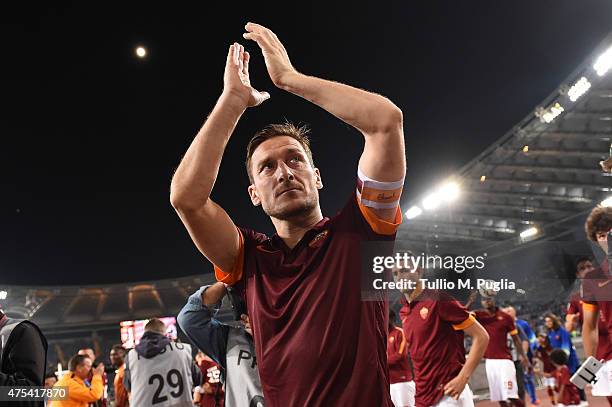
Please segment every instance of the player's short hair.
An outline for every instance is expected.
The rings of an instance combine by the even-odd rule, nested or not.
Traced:
[[[576,268],[576,274],[578,274],[578,265],[579,267],[582,263],[586,263],[587,261],[593,263],[593,259],[587,256],[582,256],[581,258],[580,256],[574,265],[575,270]]]
[[[608,232],[612,227],[612,207],[597,206],[592,210],[587,219],[585,223],[585,230],[587,237],[592,241],[597,241],[596,233],[603,232]]]
[[[592,260],[590,257],[586,256],[580,256],[575,262],[575,264],[576,270],[580,264],[589,261],[587,262],[592,262]]]
[[[156,332],[162,334],[166,334],[167,328],[163,321],[157,318],[151,318],[147,323],[144,328],[145,332],[150,331]]]
[[[71,372],[75,372],[78,366],[80,366],[84,364],[85,359],[90,359],[89,356],[83,355],[79,355],[77,354],[72,357],[69,361],[68,365],[69,369]]]
[[[566,364],[568,360],[568,356],[564,350],[558,348],[553,350],[550,354],[550,358],[552,362],[558,365],[564,365]]]
[[[45,374],[44,379],[51,378],[53,378],[57,380],[57,378],[56,374],[52,371],[47,371]]]
[[[253,178],[251,164],[251,160],[256,148],[264,142],[274,137],[287,136],[297,140],[301,145],[305,151],[311,165],[314,167],[314,162],[311,149],[310,148],[310,141],[307,135],[310,131],[307,126],[304,125],[299,127],[289,122],[287,122],[280,124],[271,124],[259,131],[252,137],[247,146],[245,163],[250,182],[253,183]]]
[[[123,354],[121,355],[125,355],[126,351],[127,350],[123,347],[124,346],[120,344],[116,344],[112,346],[111,350],[113,350],[117,352]]]

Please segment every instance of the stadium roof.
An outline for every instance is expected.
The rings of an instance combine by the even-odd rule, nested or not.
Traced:
[[[201,286],[214,282],[214,275],[207,275],[186,277],[174,279],[124,284],[109,284],[93,286],[50,286],[44,287],[2,286],[0,290],[5,291],[6,299],[0,301],[3,310],[10,316],[20,318],[29,318],[47,332],[56,329],[64,329],[116,325],[118,321],[126,320],[145,319],[153,317],[176,316],[186,302],[188,297]]]
[[[522,232],[534,227],[531,238],[556,239],[576,229],[576,220],[581,219],[593,207],[609,196],[612,185],[609,175],[601,171],[599,161],[608,158],[612,136],[612,74],[608,70],[612,64],[612,34],[610,34],[583,64],[578,67],[555,91],[505,135],[462,168],[453,179],[446,180],[450,192],[438,189],[410,204],[408,218],[400,229],[398,240],[407,244],[419,245],[425,242],[465,242],[519,240]],[[444,202],[457,192],[451,186],[460,190],[460,197],[451,203]],[[503,107],[504,99],[501,94],[496,103]]]

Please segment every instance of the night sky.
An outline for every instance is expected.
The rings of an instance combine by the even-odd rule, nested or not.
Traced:
[[[2,112],[0,122],[0,284],[88,284],[147,280],[211,272],[211,267],[195,248],[169,203],[169,187],[173,171],[222,90],[222,76],[228,45],[238,40],[252,53],[251,72],[253,86],[271,92],[271,100],[245,114],[228,146],[213,195],[237,223],[270,233],[272,224],[259,208],[252,207],[246,191],[248,182],[243,163],[245,146],[251,135],[265,124],[287,120],[311,125],[314,160],[321,170],[325,187],[321,194],[322,209],[328,216],[340,209],[352,192],[363,139],[357,132],[308,102],[273,87],[257,46],[241,39],[245,22],[258,22],[274,30],[283,42],[295,67],[301,72],[354,85],[386,95],[404,111],[408,171],[403,206],[458,169],[523,118],[570,74],[612,29],[612,3],[606,0],[519,0],[504,2],[481,0],[450,1],[328,2],[198,2],[199,8],[147,2],[83,2],[38,8],[1,9],[0,22]],[[135,46],[145,45],[150,53],[144,61],[134,57]]]

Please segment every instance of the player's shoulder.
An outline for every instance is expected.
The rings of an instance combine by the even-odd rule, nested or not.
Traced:
[[[477,309],[471,312],[474,316],[478,318],[478,317],[482,317],[486,315],[486,311],[483,309]]]
[[[249,242],[262,243],[270,240],[269,236],[264,233],[259,232],[249,228],[239,226],[238,228],[245,242]]]

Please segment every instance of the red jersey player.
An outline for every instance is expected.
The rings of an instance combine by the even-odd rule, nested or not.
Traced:
[[[552,405],[556,405],[554,390],[556,384],[554,375],[555,367],[550,359],[550,354],[553,350],[547,335],[545,334],[539,334],[537,339],[539,344],[535,352],[535,357],[541,361],[542,367],[543,385],[546,387],[548,395]]]
[[[607,259],[599,267],[587,274],[582,282],[583,303],[582,308],[584,313],[583,320],[583,340],[585,357],[596,356],[599,348],[599,322],[600,318],[604,319],[608,336],[608,342],[612,337],[612,280]],[[609,234],[612,230],[612,208],[599,206],[592,210],[585,223],[585,229],[587,236],[591,241],[596,242],[605,253],[609,256]],[[606,396],[612,407],[612,355],[608,355],[603,366],[597,374],[598,378],[592,389],[592,394],[598,396]]]
[[[411,289],[406,285],[401,291],[403,308],[399,311],[414,367],[416,388],[415,403],[416,407],[427,407],[431,406],[444,407],[470,407],[474,405],[472,392],[466,383],[481,359],[487,346],[488,336],[484,329],[466,309],[465,307],[449,295],[441,291],[425,289],[420,279],[423,270],[419,268],[413,271],[408,269],[394,270],[394,279],[413,281],[416,289]],[[464,333],[472,336],[472,347],[466,360],[464,344]]]
[[[305,131],[290,124],[272,125],[257,133],[247,145],[248,192],[252,203],[263,208],[277,232],[270,237],[246,228],[238,228],[227,213],[210,199],[225,149],[238,122],[247,109],[258,105],[271,96],[252,87],[249,76],[249,55],[239,43],[232,44],[227,55],[223,93],[185,155],[172,180],[171,202],[199,250],[214,264],[217,280],[242,287],[252,325],[258,365],[266,406],[374,406],[391,407],[386,350],[388,307],[384,292],[377,292],[372,301],[362,301],[360,273],[364,248],[371,241],[393,241],[402,216],[399,204],[406,169],[402,111],[383,96],[338,83],[302,74],[292,66],[285,48],[274,32],[260,25],[248,22],[244,38],[255,42],[262,52],[269,76],[276,86],[314,103],[358,130],[365,142],[357,170],[357,187],[340,213],[331,219],[323,216],[319,202],[319,190],[323,188],[321,173],[315,166]],[[340,143],[328,134],[327,143]]]
[[[556,384],[555,389],[556,393],[557,407],[576,406],[580,405],[581,401],[578,389],[574,384],[570,382],[570,374],[568,366],[567,367],[568,355],[561,349],[554,349],[550,354],[550,358],[555,367],[554,375]]]
[[[487,379],[488,380],[491,400],[499,402],[501,406],[505,406],[509,403],[521,406],[525,404],[518,396],[518,386],[515,366],[512,360],[512,356],[508,347],[507,336],[511,336],[522,364],[525,368],[529,368],[529,363],[518,335],[518,331],[513,318],[498,308],[495,303],[495,299],[491,297],[483,297],[481,301],[483,308],[474,312],[476,318],[486,330],[490,338],[485,354]]]
[[[566,321],[566,330],[570,333],[579,328],[581,329],[583,324],[583,317],[584,313],[582,309],[583,303],[580,292],[576,292],[571,295],[567,308]],[[599,313],[598,330],[598,344],[596,354],[597,360],[608,360],[612,359],[612,342],[610,339],[605,319],[603,313]],[[590,273],[596,270],[592,263],[591,259],[584,257],[576,261],[576,277],[581,280],[585,278]]]

